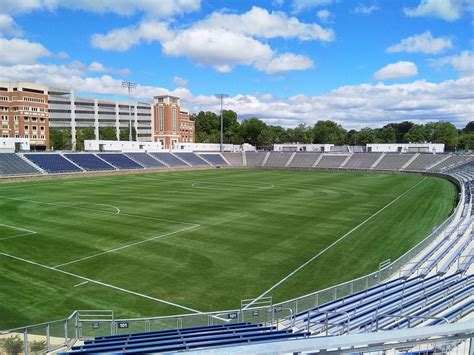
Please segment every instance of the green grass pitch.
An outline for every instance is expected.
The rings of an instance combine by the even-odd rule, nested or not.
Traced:
[[[195,171],[103,176],[21,182],[0,185],[0,330],[66,317],[76,309],[113,309],[119,317],[157,316],[192,312],[182,307],[205,311],[239,308],[241,299],[257,297],[312,257],[378,211],[383,210],[269,293],[275,302],[295,297],[375,271],[383,260],[395,259],[426,236],[450,214],[456,201],[456,187],[444,179],[423,176],[329,172],[237,169],[214,169]]]

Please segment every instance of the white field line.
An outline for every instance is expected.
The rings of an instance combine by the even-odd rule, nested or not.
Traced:
[[[355,231],[379,214],[387,208],[396,202],[415,188],[420,184],[426,180],[426,177],[420,181],[403,193],[394,199],[386,205],[376,212],[338,239],[324,249],[319,252],[297,268],[271,287],[256,298],[246,306],[242,309],[245,310],[280,285],[309,264],[326,252]]]
[[[87,208],[85,207],[73,206],[65,204],[49,202],[38,201],[20,198],[9,197],[5,196],[0,196],[0,199],[5,199],[21,201],[32,203],[48,205],[59,207],[63,207],[67,208],[98,212],[112,214],[117,214],[116,211],[99,210]],[[128,216],[136,218],[146,219],[160,221],[177,223],[186,225],[195,226],[200,226],[199,224],[188,222],[159,218],[145,216],[126,213],[121,212],[120,214],[124,216]]]
[[[199,227],[201,225],[196,225],[188,227],[175,231],[160,235],[144,240],[128,244],[112,249],[92,255],[75,260],[61,264],[51,267],[54,269],[80,262],[86,260],[104,255],[110,253],[118,251],[145,243],[155,240],[183,232]]]
[[[17,230],[22,231],[27,233],[23,233],[16,235],[12,236],[3,238],[0,238],[0,241],[5,240],[12,239],[24,236],[30,235],[37,234],[37,232],[26,229],[13,226],[5,224],[0,224],[0,226],[2,226]]]
[[[203,312],[184,306],[178,304],[154,297],[143,294],[116,286],[92,279],[72,273],[62,270],[58,269],[29,260],[8,254],[6,253],[0,252],[0,256],[1,255],[39,267],[52,271],[58,272],[63,274],[77,278],[81,280],[85,281],[109,288],[125,293],[140,297],[146,299],[158,302],[179,308],[199,314],[204,314]]]
[[[112,205],[104,204],[96,204],[94,205],[103,206],[110,207],[114,209],[115,209],[116,213],[114,214],[120,214],[121,212],[121,210],[117,207]]]
[[[80,283],[79,283],[73,286],[74,288],[77,287],[84,285],[88,283],[89,283],[89,281],[85,281]]]

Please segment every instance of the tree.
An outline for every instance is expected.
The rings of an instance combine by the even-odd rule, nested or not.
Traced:
[[[319,121],[314,125],[313,130],[313,142],[323,144],[331,144],[340,145],[344,144],[344,140],[346,136],[346,130],[340,125],[332,121],[327,120],[325,121]]]
[[[84,128],[80,129],[76,129],[76,150],[80,151],[84,150],[84,141],[87,140],[91,140],[95,139],[95,133],[94,128]]]
[[[287,130],[288,140],[288,142],[301,143],[311,143],[313,139],[313,133],[311,127],[309,127],[304,124],[299,124],[296,128],[292,129],[291,128]]]
[[[121,128],[119,132],[119,135],[120,141],[128,141],[130,137],[129,135],[130,131],[130,129],[128,128]],[[132,140],[136,141],[136,131],[134,127],[132,127]]]
[[[115,128],[111,127],[104,127],[99,129],[99,136],[100,140],[109,140],[116,141],[117,139],[116,132]]]
[[[72,149],[72,145],[71,134],[70,130],[62,129],[50,129],[49,136],[51,149],[56,150],[70,150]]]
[[[387,125],[380,130],[377,130],[377,133],[378,141],[382,143],[394,143],[397,141],[396,136],[396,132],[397,134],[395,127]]]
[[[3,346],[7,354],[18,354],[22,352],[23,348],[23,341],[18,337],[20,336],[16,335],[10,337],[5,340]]]
[[[260,144],[258,143],[266,140],[262,138],[266,136],[259,137],[263,130],[268,126],[262,121],[257,118],[249,118],[242,121],[239,131],[243,141],[252,145],[257,146]]]
[[[474,132],[474,121],[470,121],[465,127],[463,130],[463,132]]]
[[[474,131],[469,131],[471,132],[462,132],[458,140],[458,147],[461,149],[469,150],[473,150],[474,148]]]
[[[422,125],[413,125],[412,127],[405,136],[405,140],[408,142],[415,143],[427,142],[429,135],[426,129],[427,128]]]
[[[435,143],[444,143],[448,149],[453,149],[457,147],[458,141],[458,134],[457,130],[455,126],[449,122],[437,122],[429,124],[433,126],[433,131],[430,140]]]
[[[360,131],[357,135],[357,145],[365,145],[369,143],[373,143],[376,142],[377,138],[376,133],[375,131],[369,128],[364,128],[360,130]]]

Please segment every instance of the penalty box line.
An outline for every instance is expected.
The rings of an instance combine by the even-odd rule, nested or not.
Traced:
[[[38,233],[35,231],[30,230],[13,226],[5,224],[0,224],[0,226],[2,226],[13,229],[25,232],[27,233],[23,233],[16,235],[8,237],[0,238],[0,241],[12,239],[17,238],[24,236],[33,235]]]
[[[319,257],[362,226],[375,217],[387,208],[396,202],[404,196],[410,192],[420,184],[426,180],[426,177],[417,183],[383,207],[346,233],[341,237],[319,252],[303,264],[301,265],[260,295],[242,309],[245,310],[251,306],[274,289],[283,283],[295,274]]]
[[[75,260],[71,261],[61,264],[53,266],[52,268],[55,269],[83,261],[104,255],[131,247],[146,243],[151,241],[160,239],[169,236],[184,232],[190,230],[200,227],[200,225],[196,225],[188,227],[179,230],[167,233],[160,235],[144,240],[128,244],[115,248],[102,252]]]
[[[58,269],[29,260],[12,255],[0,251],[0,255],[19,261],[42,268],[52,271],[58,272],[69,276],[77,278],[85,282],[88,282],[118,291],[161,303],[179,308],[198,314],[205,314],[205,313],[186,306],[181,305],[168,301],[136,292],[119,287],[96,280],[95,280],[66,271]]]

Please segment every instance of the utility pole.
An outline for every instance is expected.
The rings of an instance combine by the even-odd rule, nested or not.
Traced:
[[[221,107],[220,112],[220,119],[221,117],[220,124],[220,152],[223,152],[223,101],[224,99],[230,97],[228,96],[230,95],[221,93],[219,94],[215,94],[215,97],[219,99],[220,99],[220,103]]]
[[[131,98],[130,98],[132,89],[133,90],[136,89],[137,85],[137,83],[122,81],[122,86],[123,88],[127,88],[128,92],[129,106],[129,141],[132,141],[132,128],[131,109],[131,104],[130,102]]]

